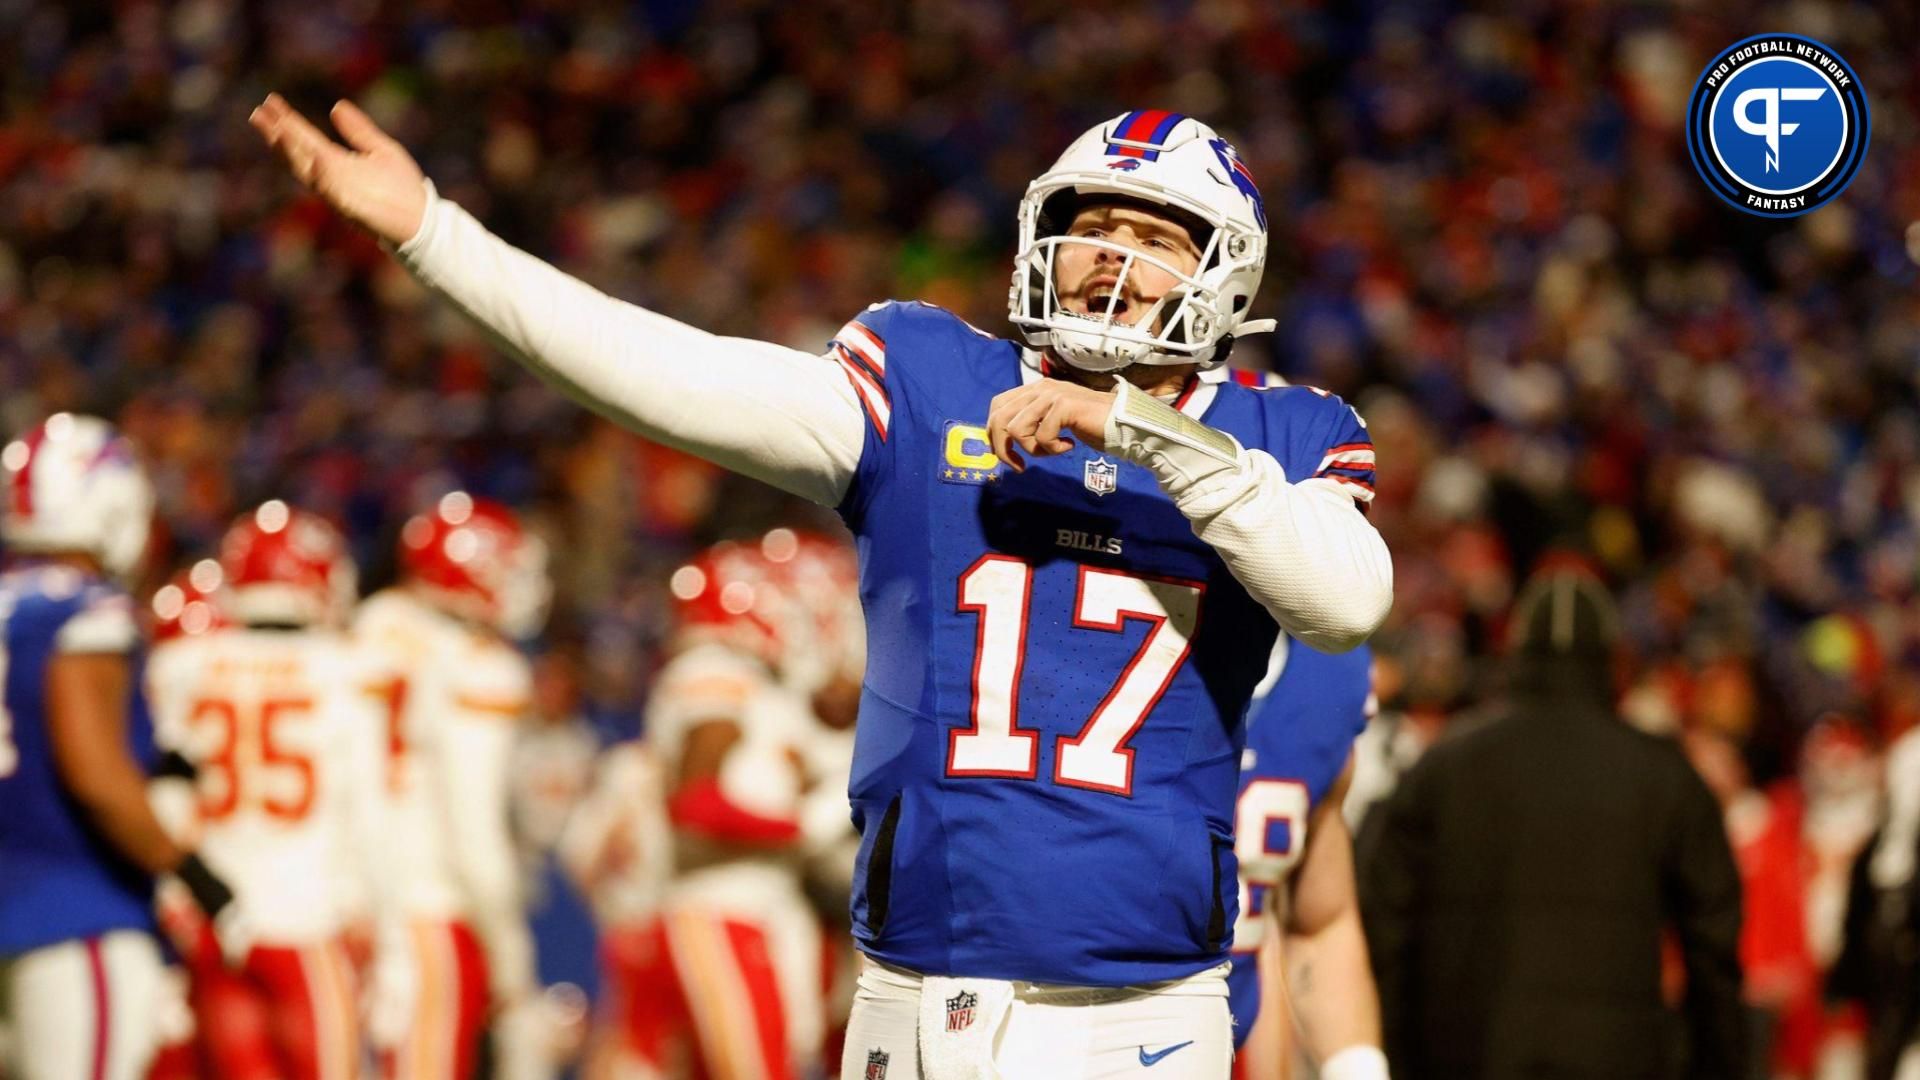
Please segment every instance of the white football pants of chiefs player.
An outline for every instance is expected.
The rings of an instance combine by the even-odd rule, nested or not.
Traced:
[[[144,1075],[158,1043],[155,1019],[162,1001],[162,963],[155,938],[141,932],[123,929],[92,938],[64,942],[21,954],[0,966],[0,997],[12,1029],[17,1080],[137,1080]]]
[[[1224,1080],[1230,1073],[1233,1045],[1225,965],[1182,979],[1125,988],[1092,988],[971,980],[933,979],[864,957],[842,1059],[841,1080],[945,1080],[949,1077],[997,1077],[1001,1080],[1103,1080],[1110,1077],[1136,1077],[1142,1080]],[[970,1051],[946,1052],[936,1048],[948,1028],[975,1028],[978,1037],[967,1041],[989,1060],[974,1060]],[[923,1006],[923,989],[943,997]]]

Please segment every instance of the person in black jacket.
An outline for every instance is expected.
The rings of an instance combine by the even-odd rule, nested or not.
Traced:
[[[1372,851],[1363,852],[1361,904],[1380,991],[1387,1050],[1396,1080],[1735,1078],[1745,1074],[1738,939],[1741,921],[1741,887],[1718,805],[1676,745],[1630,728],[1612,710],[1613,603],[1592,575],[1565,568],[1536,575],[1517,605],[1511,705],[1480,726],[1442,740],[1410,771],[1388,803]],[[1662,935],[1675,930],[1686,968],[1685,1046],[1677,1046],[1662,995]]]

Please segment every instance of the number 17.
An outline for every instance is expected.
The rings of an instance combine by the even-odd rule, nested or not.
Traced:
[[[1121,633],[1130,619],[1152,624],[1135,655],[1077,735],[1058,737],[1055,750],[1055,783],[1127,796],[1132,793],[1134,751],[1126,745],[1166,691],[1188,655],[1205,590],[1202,583],[1145,576],[1081,566],[1072,620],[1076,628]],[[959,577],[958,610],[979,615],[972,678],[970,725],[949,732],[948,776],[1035,779],[1038,773],[1039,733],[1018,725],[1017,704],[1029,622],[1033,566],[1012,556],[988,554],[977,561]]]

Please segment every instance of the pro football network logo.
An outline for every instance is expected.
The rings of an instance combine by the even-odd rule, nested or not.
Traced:
[[[1791,34],[1763,34],[1740,41],[1716,56],[1703,70],[1689,102],[1687,118],[1688,149],[1696,169],[1718,197],[1742,211],[1763,217],[1786,218],[1810,212],[1842,193],[1855,175],[1870,141],[1870,114],[1862,88],[1851,67],[1829,47],[1813,39]]]
[[[976,994],[964,990],[946,1000],[946,1032],[952,1033],[964,1031],[974,1022],[978,998]]]
[[[885,1080],[891,1054],[875,1047],[868,1052],[865,1074],[865,1080]]]

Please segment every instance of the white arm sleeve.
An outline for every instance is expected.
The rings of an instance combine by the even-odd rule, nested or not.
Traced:
[[[767,342],[717,336],[606,295],[494,236],[460,207],[436,195],[429,183],[427,209],[419,232],[396,251],[401,262],[424,284],[489,330],[522,363],[584,405],[637,433],[829,507],[841,501],[858,465],[864,438],[864,414],[842,369],[818,356]]]
[[[1153,471],[1163,489],[1192,524],[1196,535],[1218,551],[1233,574],[1289,634],[1322,651],[1339,652],[1359,646],[1384,621],[1392,602],[1392,566],[1385,542],[1336,481],[1312,478],[1292,484],[1271,454],[1242,447],[1231,436],[1188,418],[1122,380],[1104,435],[1110,450]]]

